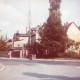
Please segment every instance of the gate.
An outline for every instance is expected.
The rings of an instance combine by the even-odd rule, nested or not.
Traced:
[[[20,51],[12,51],[12,52],[11,56],[14,57],[20,58]]]

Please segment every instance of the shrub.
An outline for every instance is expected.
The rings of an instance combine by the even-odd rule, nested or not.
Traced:
[[[11,50],[12,45],[6,45],[8,44],[4,41],[6,40],[0,39],[0,51],[7,51]]]
[[[57,56],[61,58],[66,57],[66,54],[64,53],[58,53]]]
[[[66,53],[68,57],[75,58],[80,57],[77,52],[71,51],[69,51]]]

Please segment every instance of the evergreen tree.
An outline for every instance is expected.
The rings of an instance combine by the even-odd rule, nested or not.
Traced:
[[[39,32],[41,37],[41,43],[44,47],[44,50],[48,50],[47,51],[48,56],[54,57],[57,56],[57,52],[58,53],[62,52],[61,53],[65,51],[66,47],[66,43],[68,39],[65,32],[63,27],[62,26],[61,19],[61,15],[59,10],[60,6],[61,0],[49,0],[50,4],[50,10],[49,8],[50,13],[49,14],[49,18],[48,18],[46,23],[44,23],[42,27],[41,32]]]

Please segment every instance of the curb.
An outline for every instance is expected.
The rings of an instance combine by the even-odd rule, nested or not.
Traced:
[[[80,62],[80,60],[72,59],[74,60],[68,59],[64,60],[66,59],[37,59],[35,60],[39,60],[42,61],[40,60],[47,61],[57,61],[68,62]]]
[[[1,69],[0,67],[0,71],[3,71],[5,69],[4,64],[3,66],[0,62]]]
[[[80,62],[80,59],[70,59],[60,58],[57,58],[53,59],[35,59],[35,60],[40,61],[44,60],[42,61],[62,61],[65,62],[63,61],[70,62]],[[4,58],[0,57],[0,59],[4,59],[13,60],[30,60],[27,58]],[[0,65],[1,65],[1,64],[0,63]]]

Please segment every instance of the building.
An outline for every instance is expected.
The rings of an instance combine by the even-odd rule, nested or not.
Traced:
[[[29,38],[29,33],[22,34],[18,32],[14,34],[13,39],[14,43],[14,47],[23,47],[27,46]]]
[[[21,58],[29,56],[28,55],[28,47],[29,37],[29,33],[26,33],[22,34],[17,31],[18,32],[14,34],[12,42],[12,47],[13,45],[12,50],[12,57],[16,57],[16,56]]]
[[[68,23],[68,22],[64,24],[64,28],[68,37],[69,38],[75,41],[75,43],[76,43],[80,42],[80,27],[78,27],[74,22]],[[73,45],[69,47],[66,51],[72,51],[77,53],[80,54],[80,46]]]
[[[14,34],[13,39],[8,41],[7,44],[10,44],[8,45],[12,44],[12,55],[11,53],[12,57],[21,57],[19,58],[27,57],[28,56],[28,52],[29,46],[27,46],[31,43],[32,46],[35,42],[39,42],[40,37],[38,32],[39,28],[39,26],[35,28],[31,28],[28,32],[24,33],[23,34],[18,32],[18,31]]]
[[[68,22],[64,24],[65,30],[68,37],[69,38],[75,41],[76,42],[80,42],[80,29],[74,22],[68,23]]]
[[[31,31],[31,44],[34,44],[36,42],[40,43],[41,37],[40,39],[39,30],[40,26],[35,27],[37,28],[32,28]]]

